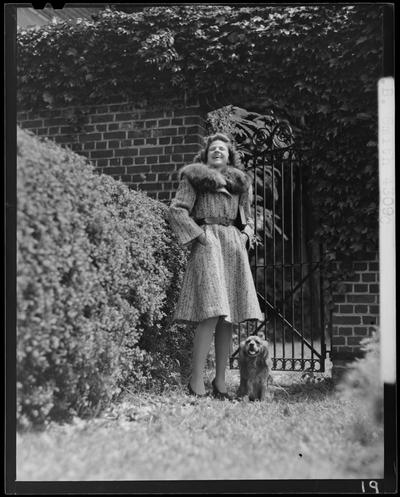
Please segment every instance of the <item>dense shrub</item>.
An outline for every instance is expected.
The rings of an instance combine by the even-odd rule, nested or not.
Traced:
[[[148,325],[139,342],[140,348],[151,353],[152,360],[151,373],[148,377],[147,386],[154,390],[154,379],[157,377],[159,389],[168,384],[173,384],[183,379],[185,383],[190,371],[192,344],[194,332],[196,325],[184,325],[172,323],[172,315],[180,292],[183,272],[186,264],[187,251],[178,249],[175,244],[165,245],[169,252],[166,258],[169,267],[175,268],[175,276],[169,280],[169,284],[165,291],[166,297],[163,307],[164,316],[160,322],[153,326]],[[175,235],[171,234],[174,241]]]
[[[157,382],[157,376],[152,376],[152,371],[161,369],[157,357],[151,353],[152,337],[169,333],[165,328],[172,310],[185,259],[165,219],[165,206],[141,192],[130,191],[127,186],[105,175],[95,174],[91,165],[83,158],[48,141],[42,142],[25,132],[18,129],[17,181],[18,185],[17,260],[17,323],[18,331],[17,366],[18,418],[21,426],[50,419],[65,419],[72,415],[91,415],[128,384],[137,386]],[[176,357],[170,358],[167,351],[180,354],[174,343],[163,349],[163,378],[168,380],[167,373],[176,369]],[[186,339],[181,330],[175,326],[167,339]],[[146,335],[149,346],[145,349]]]
[[[360,417],[350,429],[352,438],[357,438],[364,446],[371,442],[378,432],[383,436],[383,382],[381,378],[380,363],[380,347],[379,330],[376,329],[372,336],[364,339],[361,344],[362,351],[364,352],[364,357],[360,359],[356,359],[349,367],[342,380],[337,387],[337,394],[342,399],[350,399],[360,404]]]

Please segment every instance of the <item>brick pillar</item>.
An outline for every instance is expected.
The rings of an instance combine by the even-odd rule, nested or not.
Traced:
[[[341,291],[333,295],[334,306],[332,318],[332,355],[334,376],[339,376],[343,371],[348,363],[361,356],[362,352],[360,345],[361,340],[369,336],[379,324],[379,270],[378,253],[371,255],[369,259],[353,262],[354,275],[351,279],[347,279],[340,284]]]

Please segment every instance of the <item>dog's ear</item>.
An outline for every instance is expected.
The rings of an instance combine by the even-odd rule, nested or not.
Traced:
[[[270,354],[268,341],[265,341],[263,345],[265,347],[265,351],[266,351],[264,356],[265,358],[265,362],[268,369],[270,372],[272,369],[272,360]]]
[[[248,359],[245,348],[245,342],[247,341],[242,341],[239,346],[239,368],[241,372],[241,374],[246,376],[247,374],[247,369]]]
[[[261,347],[259,356],[260,366],[263,367],[269,367],[269,354],[268,343],[266,340],[262,340],[261,343]]]
[[[241,342],[239,346],[239,358],[241,361],[245,359],[245,342],[246,342],[245,340]]]
[[[265,340],[263,340],[261,344],[261,352],[263,356],[265,359],[266,360],[268,359],[269,355],[268,342]]]

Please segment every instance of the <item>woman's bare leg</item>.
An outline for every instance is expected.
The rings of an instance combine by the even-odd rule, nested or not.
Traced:
[[[216,326],[215,343],[216,371],[215,384],[219,391],[224,393],[227,391],[225,381],[225,374],[227,362],[229,354],[232,337],[232,324],[227,323],[221,318]]]
[[[190,383],[192,388],[196,393],[201,395],[205,393],[205,388],[203,375],[207,356],[209,351],[214,331],[219,317],[217,316],[201,321],[197,327],[195,333],[193,344],[192,373]]]

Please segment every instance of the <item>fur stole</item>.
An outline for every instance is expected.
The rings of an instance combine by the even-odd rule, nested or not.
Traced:
[[[214,168],[202,163],[193,163],[180,168],[178,176],[180,180],[184,174],[196,190],[200,192],[208,192],[227,191],[233,194],[240,194],[246,192],[252,180],[246,175],[246,173],[235,167],[231,166],[226,166],[220,169]]]

